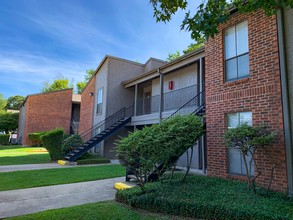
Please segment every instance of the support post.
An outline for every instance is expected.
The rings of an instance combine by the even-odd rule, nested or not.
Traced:
[[[137,98],[138,88],[138,84],[135,84],[135,91],[134,106],[134,116],[138,115],[137,114]]]
[[[160,76],[160,97],[159,102],[160,100],[159,107],[159,120],[161,123],[162,118],[163,120],[162,114],[164,110],[164,79],[163,75],[160,71],[160,69],[157,70]]]

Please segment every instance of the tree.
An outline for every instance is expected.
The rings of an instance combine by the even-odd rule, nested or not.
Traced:
[[[263,151],[268,154],[272,164],[272,168],[271,177],[267,189],[267,194],[271,185],[274,171],[276,166],[276,162],[274,161],[273,156],[268,149],[273,143],[273,139],[275,138],[276,134],[275,132],[269,132],[268,127],[264,125],[253,127],[246,124],[242,124],[235,128],[229,129],[225,132],[224,139],[225,137],[226,146],[231,148],[238,149],[241,153],[244,162],[246,173],[248,190],[253,190],[254,193],[256,193],[255,184],[256,179],[263,173],[264,166],[262,162],[262,166],[258,166],[257,161],[256,163],[255,156],[257,151]],[[256,168],[257,173],[253,175],[252,172],[253,166],[253,162]],[[263,160],[263,157],[259,158]],[[251,159],[249,160],[249,156]]]
[[[7,101],[5,100],[3,95],[1,93],[0,96],[0,114],[6,113],[5,112],[5,108]]]
[[[169,62],[170,62],[180,57],[181,56],[180,51],[177,50],[175,53],[169,53],[167,58],[166,61]]]
[[[19,114],[17,113],[5,113],[0,115],[0,131],[5,131],[7,134],[10,131],[16,130],[18,126],[18,120]]]
[[[77,94],[81,94],[83,90],[86,85],[86,82],[84,81],[80,81],[76,83],[77,93]]]
[[[201,36],[205,36],[206,39],[213,36],[218,33],[218,25],[228,20],[229,14],[229,9],[233,8],[237,8],[241,13],[246,13],[258,10],[259,9],[263,9],[268,16],[272,15],[277,13],[278,9],[287,7],[288,8],[293,8],[293,0],[249,0],[245,1],[241,0],[229,0],[231,1],[223,0],[207,0],[203,1],[198,7],[196,13],[192,13],[187,9],[192,7],[188,5],[188,0],[149,0],[154,9],[154,16],[157,21],[169,22],[174,14],[180,9],[186,12],[184,20],[182,22],[181,28],[191,32],[191,38],[197,40],[201,38]]]
[[[5,107],[6,111],[8,109],[16,110],[20,110],[19,109],[21,105],[25,99],[25,97],[18,95],[14,96],[12,96],[7,99],[7,103]]]
[[[50,82],[45,82],[45,85],[43,89],[42,88],[42,93],[55,91],[69,88],[73,88],[72,82],[71,84],[70,84],[68,79],[63,77],[61,74],[57,80],[56,78],[52,84],[48,83]]]
[[[184,51],[183,49],[183,54],[186,54],[193,51],[198,49],[203,46],[204,46],[205,39],[202,35],[195,43],[191,43]],[[177,50],[175,53],[169,53],[167,58],[166,61],[169,62],[170,62],[180,57],[181,55],[180,51]]]
[[[86,85],[91,79],[94,75],[95,74],[95,70],[93,69],[88,69],[88,71],[87,69],[84,77],[84,81],[80,81],[76,83],[77,91],[78,94],[81,94],[83,90]]]
[[[154,178],[150,178],[152,174],[160,179],[163,174],[172,164],[178,158],[187,150],[194,145],[195,141],[203,134],[203,128],[202,119],[199,117],[194,115],[182,116],[178,115],[174,117],[157,124],[148,127],[144,127],[142,130],[137,130],[122,139],[118,141],[116,150],[119,158],[127,168],[133,172],[140,184],[141,189],[144,190],[144,186],[145,182],[154,180]],[[186,174],[183,178],[183,182],[184,180],[190,169],[187,169]]]

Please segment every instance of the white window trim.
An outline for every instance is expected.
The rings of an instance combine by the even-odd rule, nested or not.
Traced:
[[[249,69],[249,40],[247,35],[247,52],[241,53],[242,54],[237,54],[237,35],[236,28],[244,23],[246,23],[248,29],[248,22],[246,21],[244,21],[237,24],[232,27],[228,28],[225,32],[225,37],[226,38],[226,34],[228,30],[234,29],[235,37],[235,56],[234,56],[227,58],[226,57],[226,39],[225,39],[224,40],[224,56],[225,76],[225,82],[230,82],[238,80],[245,78],[247,78],[250,76]],[[245,56],[248,55],[248,74],[244,76],[239,76],[238,59],[241,57]],[[234,59],[236,59],[236,63],[237,67],[236,69],[237,73],[237,77],[235,78],[228,79],[227,69],[227,62]],[[247,34],[248,36],[248,33]]]

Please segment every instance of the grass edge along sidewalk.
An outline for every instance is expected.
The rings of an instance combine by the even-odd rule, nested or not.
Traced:
[[[35,170],[23,171],[18,171],[12,172],[0,173],[0,191],[22,189],[36,187],[64,184],[81,182],[112,178],[116,177],[120,177],[125,175],[125,168],[120,165],[103,165],[101,166],[79,167],[56,169]]]

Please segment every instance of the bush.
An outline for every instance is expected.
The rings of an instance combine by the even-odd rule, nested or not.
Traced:
[[[78,160],[76,161],[78,165],[94,164],[99,164],[110,163],[110,160],[106,158],[93,158],[89,159],[84,159]]]
[[[75,134],[71,136],[66,138],[66,139],[62,145],[62,153],[64,156],[75,149],[83,144],[83,141],[79,134]]]
[[[0,134],[0,145],[7,145],[11,144],[9,143],[9,139],[10,135],[8,134]]]
[[[47,150],[48,151],[52,161],[55,161],[63,158],[61,147],[63,141],[64,131],[62,128],[56,128],[56,129],[46,132],[45,134],[41,136],[41,140],[43,144],[43,145]]]
[[[178,158],[180,156],[187,150],[194,145],[195,141],[203,134],[203,126],[201,118],[195,115],[181,116],[178,115],[168,120],[163,121],[162,123],[143,128],[142,130],[138,130],[130,134],[126,137],[118,141],[117,148],[118,157],[129,169],[133,171],[137,179],[141,180],[140,184],[143,190],[144,181],[147,181],[147,176],[151,173],[155,171],[155,174],[159,176],[162,174],[161,170],[167,169],[170,165],[174,158]],[[163,169],[158,169],[158,165],[163,165]]]
[[[143,192],[137,187],[130,189],[117,191],[116,196],[116,200],[126,203],[134,207],[150,211],[200,219],[264,219],[268,220],[283,219],[293,219],[293,200],[288,199],[284,194],[274,192],[269,197],[258,194],[247,193],[245,183],[238,181],[234,181],[210,177],[198,176],[188,176],[188,181],[184,184],[180,181],[181,177],[177,175],[175,180],[172,184],[156,182],[146,184],[146,188]]]
[[[28,137],[32,144],[32,146],[38,146],[38,147],[42,146],[41,136],[47,133],[45,132],[33,132],[35,133],[30,133],[29,132]]]

